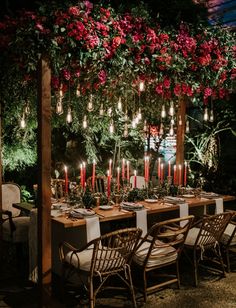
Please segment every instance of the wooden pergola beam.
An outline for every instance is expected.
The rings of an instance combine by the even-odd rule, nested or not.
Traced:
[[[51,216],[51,70],[49,65],[49,61],[46,57],[42,57],[39,62],[38,73],[38,152],[38,193],[37,197],[38,217],[38,275],[39,297],[41,302],[40,307],[49,307],[48,303],[50,302],[51,292]]]

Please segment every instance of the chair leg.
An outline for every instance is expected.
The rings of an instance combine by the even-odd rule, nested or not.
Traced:
[[[196,288],[198,285],[198,266],[197,257],[197,253],[195,249],[194,250],[193,255],[193,259],[194,275],[194,284]]]
[[[90,276],[89,279],[89,298],[90,308],[94,308],[95,306],[95,300],[93,286],[93,280]]]
[[[133,304],[133,307],[135,308],[137,307],[135,295],[133,284],[132,279],[130,267],[128,267],[128,277],[130,288],[131,295]]]
[[[143,274],[143,285],[144,297],[144,301],[146,304],[147,300],[147,288],[146,273],[144,269]]]
[[[220,249],[220,247],[218,247],[218,255],[222,269],[223,273],[223,277],[226,277],[225,267],[224,264]]]
[[[177,280],[177,284],[179,290],[180,288],[180,280],[179,267],[179,263],[177,260],[176,264],[176,268]]]
[[[230,262],[229,251],[228,246],[225,250],[226,258],[226,262],[227,270],[228,274],[231,270]]]

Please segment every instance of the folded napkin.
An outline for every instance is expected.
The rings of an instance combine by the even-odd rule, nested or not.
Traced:
[[[190,215],[189,214],[189,207],[187,203],[183,203],[179,204],[179,210],[180,216],[179,214],[180,218]],[[188,221],[187,220],[185,221],[181,221],[180,224],[181,228],[182,226],[183,228]]]
[[[215,210],[215,214],[223,213],[224,212],[223,203],[223,198],[217,198],[216,200],[215,198],[216,205]]]
[[[219,194],[212,192],[203,192],[205,191],[201,192],[200,196],[203,198],[210,199],[216,199],[214,198],[219,197]]]
[[[145,207],[141,204],[130,202],[123,202],[121,205],[122,208],[129,211],[134,211],[141,210]]]
[[[94,217],[85,218],[86,224],[87,239],[87,243],[92,240],[96,238],[101,236],[100,228],[99,217],[96,216]]]
[[[147,232],[147,210],[145,209],[141,209],[143,210],[136,211],[136,227],[141,228],[143,232],[142,235],[145,236]]]
[[[186,202],[185,201],[185,199],[183,198],[168,196],[167,195],[164,199],[165,202],[170,203],[177,204]]]

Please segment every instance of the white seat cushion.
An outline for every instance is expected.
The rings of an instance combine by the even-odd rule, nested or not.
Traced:
[[[73,253],[72,251],[68,252],[65,258],[65,261],[70,264],[74,266],[74,267],[84,271],[90,271],[92,255],[93,255],[93,248],[90,248],[78,253]],[[106,270],[107,271],[112,269],[116,269],[114,265],[115,263],[113,259],[114,257],[118,258],[122,258],[121,254],[112,249],[111,248],[109,252],[105,249],[101,253],[100,249],[98,252],[97,259],[101,259],[105,260],[101,263],[102,268]],[[98,268],[95,265],[95,270]],[[121,265],[124,262],[120,262]],[[101,270],[101,268],[97,269],[100,270]]]
[[[200,230],[200,228],[198,228],[194,227],[190,229],[185,240],[185,245],[194,246],[195,242]]]
[[[152,267],[160,265],[163,265],[176,260],[178,255],[176,249],[173,247],[169,245],[158,240],[156,242],[158,246],[162,246],[164,247],[159,247],[153,248],[151,255],[150,253],[149,259],[147,263],[147,267]],[[144,242],[136,252],[133,259],[134,262],[142,266],[145,259],[148,252],[150,246],[150,242]]]
[[[70,264],[74,266],[76,268],[78,268],[84,271],[90,271],[92,255],[93,255],[93,249],[87,249],[83,251],[78,253],[73,253],[73,251],[68,252],[65,257],[65,261]]]
[[[185,245],[192,246],[194,246],[196,242],[197,237],[200,231],[200,228],[192,227],[189,231],[185,241]],[[198,244],[199,248],[201,246],[201,242],[204,237],[207,236],[211,235],[210,234],[208,231],[204,231],[200,237],[199,236]],[[211,242],[209,241],[208,240],[208,244],[213,244],[215,243],[215,239],[213,238]],[[204,234],[205,236],[201,236]]]
[[[221,241],[222,243],[226,245],[228,242],[232,234],[236,227],[234,224],[230,223],[229,223],[222,236]],[[236,234],[235,234],[231,241],[230,246],[236,245]]]
[[[14,226],[15,224],[16,229],[17,230],[13,231],[13,235],[11,237],[11,229],[10,227],[9,220],[4,221],[3,226],[2,224],[3,236],[3,240],[6,241],[11,241],[15,243],[22,242],[27,242],[28,240],[28,234],[30,218],[26,216],[19,216],[21,217],[17,217],[13,218]]]

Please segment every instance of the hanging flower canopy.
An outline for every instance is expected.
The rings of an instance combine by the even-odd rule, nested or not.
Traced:
[[[36,104],[37,63],[41,55],[46,55],[50,60],[52,71],[52,91],[53,99],[52,104],[58,114],[63,113],[63,108],[67,109],[68,123],[72,120],[73,113],[73,128],[75,132],[79,126],[87,127],[87,112],[94,110],[101,116],[105,111],[111,115],[117,107],[117,103],[122,100],[124,115],[124,124],[128,115],[139,116],[140,110],[147,117],[151,113],[158,117],[162,114],[162,101],[171,103],[181,96],[187,96],[193,103],[202,105],[208,103],[209,99],[226,98],[232,90],[236,74],[236,57],[235,34],[227,29],[215,27],[204,27],[200,25],[196,28],[182,22],[178,29],[171,27],[161,27],[156,19],[152,18],[150,12],[143,4],[127,11],[112,8],[103,1],[95,5],[87,1],[82,1],[73,6],[66,4],[60,5],[53,3],[41,5],[37,11],[22,11],[15,17],[5,17],[0,24],[0,32],[1,36],[0,45],[2,73],[1,80],[2,99],[5,103],[5,112],[11,111],[12,106],[21,114],[23,110],[22,124],[24,124],[27,108]],[[110,130],[113,130],[113,120],[108,119]]]
[[[193,29],[185,24],[181,24],[178,30],[171,28],[161,28],[156,21],[150,17],[149,12],[142,7],[126,12],[117,12],[111,7],[106,7],[102,4],[94,5],[88,1],[84,1],[75,6],[65,7],[41,6],[37,12],[22,11],[17,18],[6,17],[0,24],[1,36],[0,49],[11,60],[11,64],[7,61],[6,73],[18,73],[13,77],[20,80],[20,84],[26,87],[34,80],[38,57],[43,53],[47,53],[51,60],[53,72],[52,87],[55,92],[62,88],[63,94],[69,90],[77,88],[83,96],[94,93],[110,98],[115,95],[124,95],[127,90],[138,92],[140,80],[145,82],[145,92],[151,93],[153,97],[158,96],[168,100],[175,99],[182,94],[206,102],[209,96],[224,98],[232,88],[232,81],[236,76],[235,61],[236,46],[234,34],[225,29],[215,28],[203,28]]]

